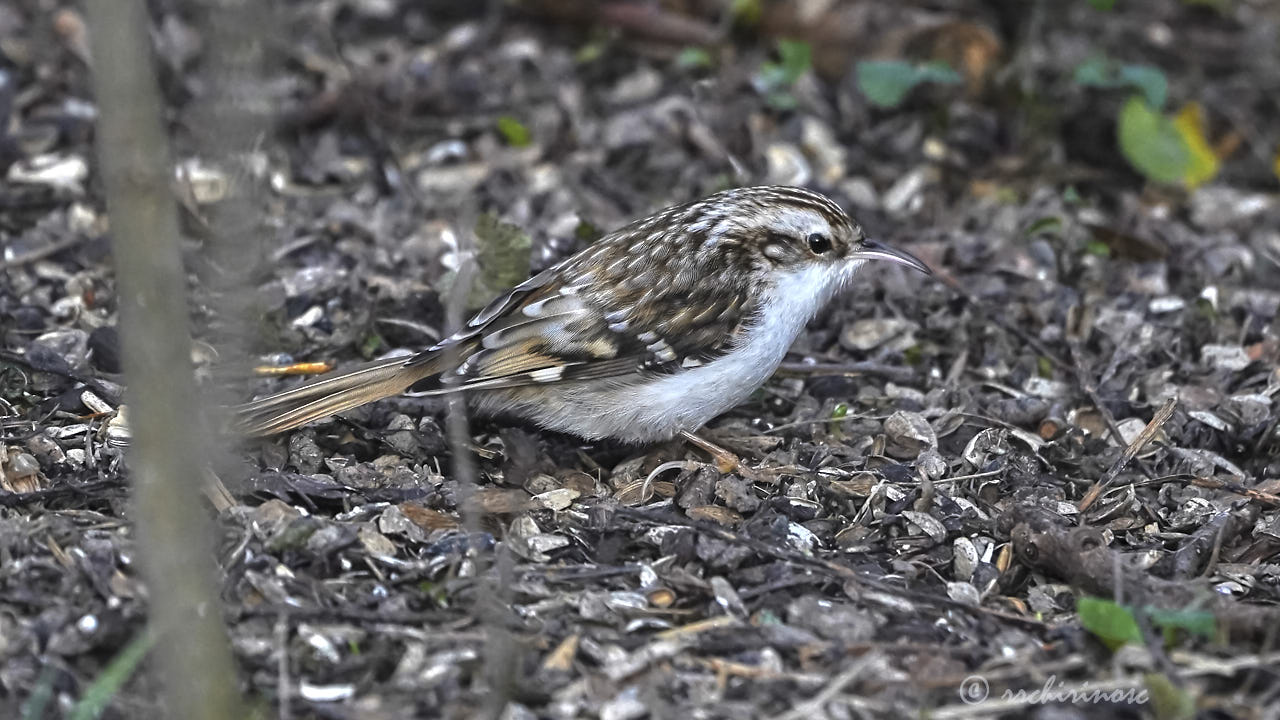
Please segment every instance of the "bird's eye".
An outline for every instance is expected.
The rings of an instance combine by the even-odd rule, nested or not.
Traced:
[[[827,252],[831,249],[831,244],[829,239],[824,235],[820,233],[812,233],[807,238],[807,243],[810,250],[816,254],[823,254]]]

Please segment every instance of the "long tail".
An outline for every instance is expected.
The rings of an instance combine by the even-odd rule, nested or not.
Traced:
[[[376,362],[336,376],[323,378],[280,393],[240,405],[232,409],[233,427],[245,436],[263,436],[279,433],[322,418],[384,398],[401,394],[418,381],[436,374],[438,361],[408,366],[409,357],[398,357]]]

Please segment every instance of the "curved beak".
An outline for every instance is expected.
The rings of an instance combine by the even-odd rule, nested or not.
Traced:
[[[867,238],[863,240],[859,248],[850,253],[850,257],[856,259],[879,260],[888,260],[909,267],[927,274],[932,274],[931,269],[923,262],[908,252],[891,247],[881,242]]]

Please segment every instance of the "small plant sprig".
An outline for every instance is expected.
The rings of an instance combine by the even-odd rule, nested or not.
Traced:
[[[1127,89],[1135,91],[1122,105],[1116,118],[1117,142],[1128,163],[1151,181],[1171,185],[1180,184],[1193,189],[1216,176],[1220,162],[1205,138],[1202,108],[1197,103],[1189,103],[1171,117],[1163,112],[1168,94],[1168,81],[1160,69],[1149,65],[1118,63],[1098,54],[1080,64],[1073,73],[1077,85],[1106,89]]]
[[[880,108],[891,109],[900,106],[912,90],[918,86],[927,83],[953,85],[963,82],[958,72],[943,62],[937,61],[921,64],[915,64],[900,60],[869,60],[857,63],[856,70],[857,85],[870,102]]]
[[[811,68],[812,51],[808,43],[791,40],[780,40],[777,44],[778,61],[763,63],[752,79],[753,86],[765,99],[768,104],[779,110],[791,110],[797,106],[797,101],[791,90],[795,82]]]

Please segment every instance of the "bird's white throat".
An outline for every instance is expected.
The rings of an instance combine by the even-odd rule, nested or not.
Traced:
[[[797,269],[776,271],[773,284],[761,297],[757,317],[729,352],[706,366],[671,378],[667,383],[716,407],[705,409],[709,412],[699,425],[740,403],[771,376],[806,325],[829,301],[835,293],[847,285],[864,261],[851,261],[841,265],[815,264]]]

